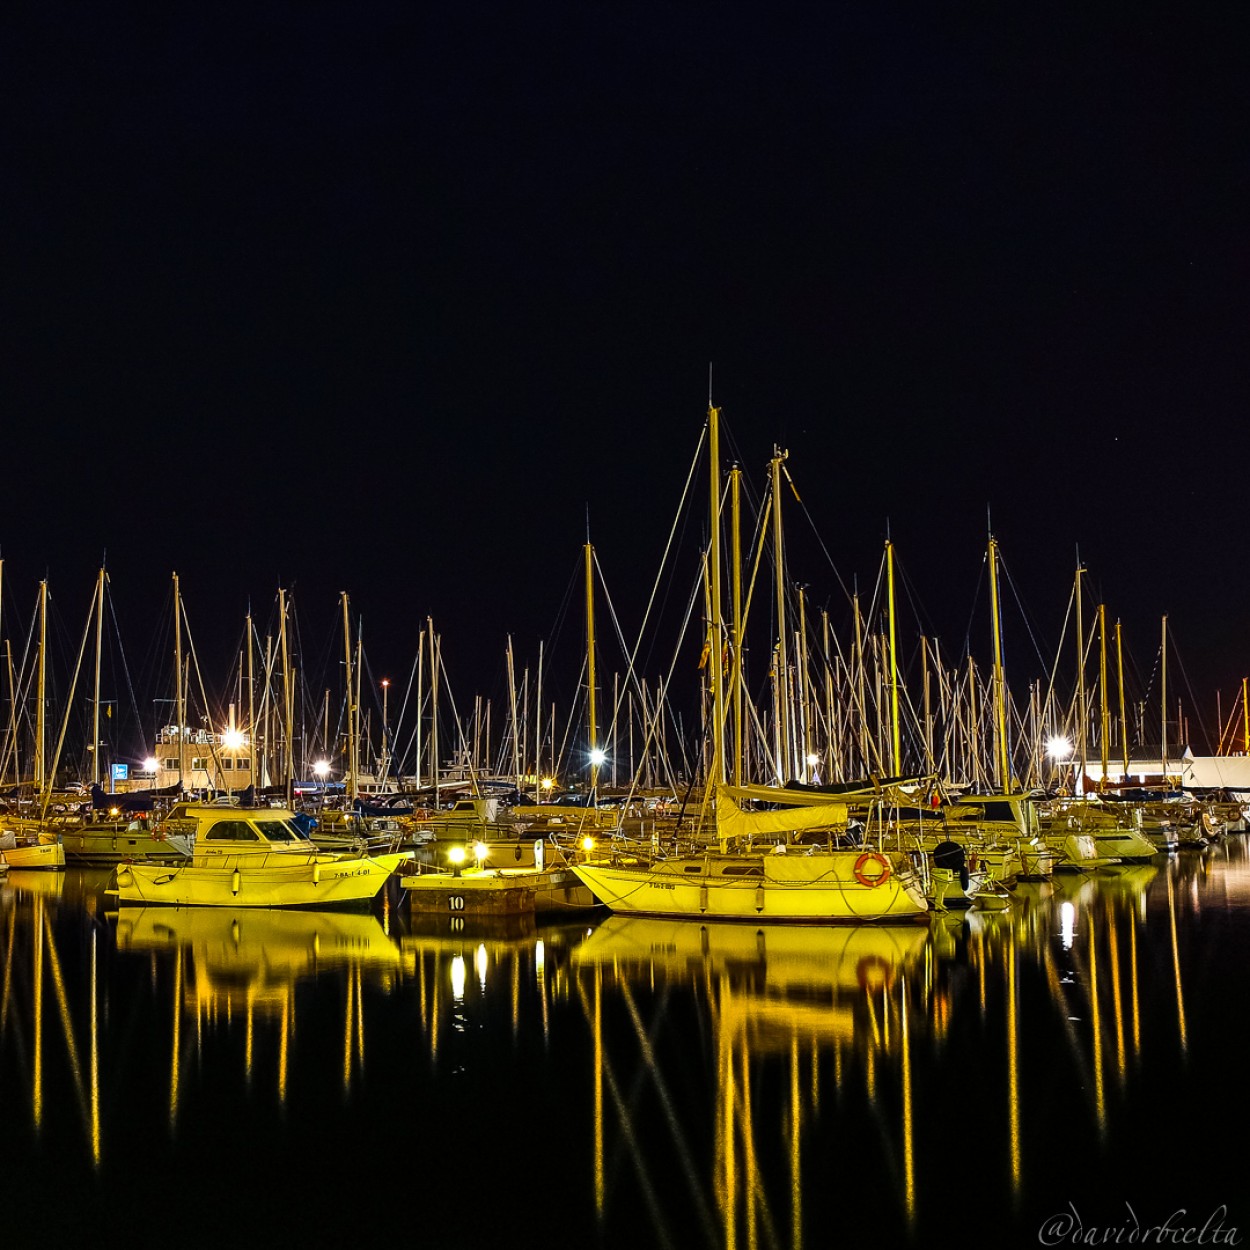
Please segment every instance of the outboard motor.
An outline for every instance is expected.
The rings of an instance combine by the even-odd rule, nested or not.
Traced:
[[[932,853],[932,860],[935,867],[952,871],[957,873],[963,890],[967,891],[970,881],[965,850],[963,846],[950,840],[939,842]]]

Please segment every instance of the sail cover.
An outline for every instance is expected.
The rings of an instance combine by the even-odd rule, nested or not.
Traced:
[[[848,809],[846,803],[830,803],[827,795],[765,787],[732,787],[719,784],[716,789],[716,825],[718,839],[743,838],[829,827],[844,829],[847,823]],[[767,811],[746,811],[739,804],[747,800],[791,804],[789,808]]]

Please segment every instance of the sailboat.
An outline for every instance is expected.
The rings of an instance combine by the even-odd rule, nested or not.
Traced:
[[[827,796],[776,786],[728,785],[725,779],[726,692],[722,665],[712,662],[712,752],[707,789],[714,841],[692,851],[664,855],[658,846],[623,846],[620,839],[609,840],[606,850],[588,853],[572,870],[598,900],[614,912],[686,919],[704,918],[785,923],[900,920],[922,917],[930,911],[920,871],[905,852],[888,847],[884,839],[849,847],[848,806]],[[710,467],[711,526],[707,563],[708,633],[705,644],[709,656],[722,657],[728,641],[721,614],[719,410],[709,404],[707,425]],[[800,843],[795,835],[821,831],[821,842]],[[771,810],[750,810],[748,803],[766,803]]]
[[[27,870],[64,870],[66,866],[65,851],[58,835],[21,818],[15,818],[8,829],[0,830],[0,856],[10,867]],[[45,580],[40,583],[39,608],[40,636],[37,661],[38,669],[34,770],[34,792],[45,805],[55,767],[49,770],[46,764],[46,688],[47,606],[48,588]]]

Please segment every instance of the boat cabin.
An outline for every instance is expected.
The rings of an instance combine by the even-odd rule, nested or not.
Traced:
[[[198,861],[207,857],[296,852],[306,854],[317,850],[295,822],[293,812],[288,809],[200,806],[187,804],[180,820],[194,825],[194,855]]]

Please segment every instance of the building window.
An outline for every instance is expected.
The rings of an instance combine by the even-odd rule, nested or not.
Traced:
[[[224,757],[222,761],[222,767],[224,771],[229,771],[233,770],[234,762],[232,758],[228,757]]]
[[[170,771],[174,771],[178,769],[178,762],[176,758],[166,758],[163,762],[163,768]]]

